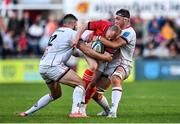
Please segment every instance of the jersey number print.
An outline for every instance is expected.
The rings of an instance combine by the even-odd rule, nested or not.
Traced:
[[[57,36],[57,34],[56,34],[52,36],[51,36],[48,42],[48,46],[52,46],[52,42]]]

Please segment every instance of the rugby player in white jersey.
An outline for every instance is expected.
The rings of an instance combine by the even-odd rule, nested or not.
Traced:
[[[81,78],[72,70],[66,65],[66,63],[72,54],[74,49],[71,45],[72,40],[77,32],[73,29],[75,29],[77,25],[77,19],[74,15],[70,14],[69,14],[64,17],[63,22],[63,26],[57,29],[52,35],[49,41],[48,46],[43,56],[40,61],[39,67],[39,71],[42,77],[50,90],[50,92],[39,99],[36,104],[26,111],[18,114],[23,117],[30,115],[48,104],[53,101],[57,99],[62,96],[61,90],[60,83],[74,87],[75,87],[73,94],[73,101],[71,115],[70,113],[69,117],[85,117],[80,113],[79,112],[79,104],[83,101],[85,89],[85,84]],[[111,55],[105,54],[106,55],[102,54],[96,52],[90,48],[86,47],[86,46],[83,42],[79,42],[78,47],[82,52],[91,57],[101,60],[105,61],[109,61],[112,59]]]
[[[131,68],[131,64],[135,47],[136,41],[136,34],[133,28],[131,27],[130,22],[130,14],[128,10],[124,9],[120,9],[120,10],[116,12],[115,19],[115,24],[119,26],[122,30],[120,37],[115,40],[111,42],[103,37],[98,37],[102,42],[105,45],[112,48],[117,49],[118,49],[114,55],[113,60],[106,65],[100,65],[98,69],[95,73],[95,77],[91,83],[91,87],[87,87],[92,89],[95,85],[99,89],[94,96],[93,99],[104,108],[104,112],[99,113],[99,115],[105,115],[111,118],[116,118],[117,116],[117,111],[119,103],[121,99],[122,93],[122,82],[129,76]],[[112,103],[110,110],[108,103],[106,99],[103,95],[104,90],[108,88],[110,83],[112,86],[112,97],[111,95]],[[77,34],[81,34],[85,28],[86,27],[82,27]],[[102,74],[103,75],[106,75],[104,76],[103,77],[104,80],[106,76],[111,80],[106,79],[105,81],[102,80]],[[79,36],[77,36],[75,40],[73,41],[74,45],[78,40],[77,40]],[[86,92],[87,95],[91,94]],[[92,91],[87,89],[86,91]]]

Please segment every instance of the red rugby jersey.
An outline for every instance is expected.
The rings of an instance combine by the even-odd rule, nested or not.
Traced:
[[[97,21],[90,21],[88,24],[88,30],[93,30],[94,31],[94,35],[99,36],[97,35],[102,36],[104,37],[106,32],[110,25],[111,27],[112,23],[112,22],[107,21],[103,20],[99,20]]]
[[[97,36],[101,36],[105,37],[106,32],[108,29],[112,24],[113,23],[105,20],[98,20],[96,21],[90,21],[88,24],[88,30],[93,30],[94,32],[93,36],[94,35]],[[115,50],[111,48],[105,47],[105,50],[110,53],[114,53],[115,51]]]

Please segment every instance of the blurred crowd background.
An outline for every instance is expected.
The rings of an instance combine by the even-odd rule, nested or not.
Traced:
[[[61,26],[61,20],[64,14],[63,11],[57,16],[48,10],[44,11],[40,10],[41,11],[29,10],[21,10],[21,16],[19,16],[18,10],[12,10],[5,13],[1,10],[0,23],[0,59],[15,58],[20,58],[39,57],[43,54],[44,50],[47,45],[49,38],[54,30]],[[134,57],[160,58],[176,58],[180,56],[180,16],[175,17],[171,18],[167,16],[154,16],[153,18],[147,19],[142,18],[137,13],[136,16],[132,16],[131,21],[132,26],[135,30],[137,34],[137,43],[135,52]],[[113,12],[109,12],[109,16],[107,20],[113,21]],[[10,2],[14,4],[18,4],[18,0],[6,0],[6,2]],[[3,2],[0,3],[2,6]],[[101,18],[96,18],[99,19]]]

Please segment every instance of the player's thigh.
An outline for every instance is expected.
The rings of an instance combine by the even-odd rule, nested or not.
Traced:
[[[39,67],[39,71],[42,77],[48,85],[49,84],[52,82],[57,82],[71,69],[62,63],[61,64],[54,66],[41,66]]]
[[[50,66],[45,69],[43,67],[43,70],[42,68],[40,72],[43,78],[46,82],[47,84],[51,84],[51,82],[56,82],[68,85],[73,87],[77,85],[81,85],[84,86],[84,83],[78,75],[72,70],[67,66],[62,63],[56,66]]]
[[[112,76],[115,76],[113,75],[117,76],[122,80],[123,80],[127,79],[130,74],[131,68],[131,66],[125,65],[121,65],[117,67],[113,73]]]
[[[122,85],[122,81],[126,78],[127,75],[125,70],[124,67],[120,66],[118,66],[115,70],[111,77],[111,80],[112,86],[121,86]]]
[[[93,71],[94,71],[98,68],[98,64],[96,60],[92,58],[85,55],[84,56],[88,64],[90,69]]]
[[[85,87],[85,83],[84,82],[76,73],[76,72],[70,69],[59,81],[60,83],[68,85],[74,87],[78,85],[81,85]]]
[[[94,72],[94,75],[92,79],[91,84],[92,87],[97,86],[97,84],[99,81],[101,77],[102,74],[103,73],[97,70]]]

